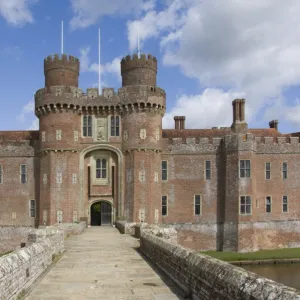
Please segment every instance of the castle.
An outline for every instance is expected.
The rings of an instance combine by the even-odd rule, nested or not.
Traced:
[[[270,121],[270,129],[249,129],[245,119],[245,99],[233,100],[233,122],[231,127],[204,129],[185,129],[185,116],[175,116],[174,129],[162,129],[162,121],[166,108],[166,92],[156,84],[157,60],[152,55],[128,56],[121,60],[122,87],[116,92],[111,88],[105,88],[101,91],[90,87],[85,94],[78,86],[80,63],[76,57],[53,55],[44,60],[45,87],[35,92],[35,113],[39,120],[39,131],[0,131],[0,226],[46,226],[61,223],[72,223],[86,220],[89,225],[108,225],[120,220],[174,226],[178,231],[180,243],[191,248],[246,251],[268,248],[300,246],[300,207],[299,203],[300,187],[298,160],[300,156],[299,133],[281,134],[278,130],[278,120]]]

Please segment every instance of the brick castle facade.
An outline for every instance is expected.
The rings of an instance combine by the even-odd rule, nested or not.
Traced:
[[[248,129],[245,117],[245,99],[233,100],[233,122],[231,127],[204,129],[185,129],[185,117],[175,116],[175,129],[162,129],[162,121],[166,108],[166,92],[156,85],[157,61],[152,55],[128,56],[121,61],[122,87],[116,92],[110,88],[103,88],[101,95],[99,89],[91,88],[85,93],[78,86],[80,63],[74,56],[48,56],[44,61],[45,87],[35,93],[35,112],[39,120],[39,131],[0,131],[0,226],[36,226],[78,222],[83,219],[92,225],[112,224],[119,219],[125,219],[130,222],[144,222],[154,224],[167,224],[177,229],[179,241],[182,245],[197,249],[209,249],[246,251],[268,248],[300,246],[300,207],[299,203],[300,187],[298,160],[300,156],[299,133],[281,134],[278,130],[278,121],[271,121],[268,129]]]

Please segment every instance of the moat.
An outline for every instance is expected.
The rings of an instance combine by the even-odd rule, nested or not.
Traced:
[[[282,264],[260,265],[247,265],[241,266],[245,269],[252,272],[288,286],[295,288],[299,290],[300,290],[300,263],[295,263],[297,264]]]

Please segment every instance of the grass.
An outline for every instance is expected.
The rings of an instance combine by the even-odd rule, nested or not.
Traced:
[[[205,251],[199,253],[203,254],[208,255],[221,260],[224,261],[249,261],[275,259],[289,259],[300,258],[300,248],[283,248],[285,249],[266,250],[262,250],[254,252],[244,252],[246,253],[231,252],[223,251],[225,252],[217,251]]]
[[[14,251],[11,251],[13,250],[5,252],[4,253],[0,253],[0,257],[8,254]]]

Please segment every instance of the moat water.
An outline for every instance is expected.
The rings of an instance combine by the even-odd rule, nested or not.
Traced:
[[[247,270],[275,281],[283,284],[297,289],[300,290],[300,263],[297,263],[293,264],[283,264],[261,265],[246,265],[242,266],[243,268]]]

